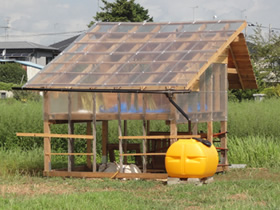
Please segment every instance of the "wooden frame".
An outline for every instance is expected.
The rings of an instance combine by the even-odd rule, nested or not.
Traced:
[[[245,21],[205,21],[192,23],[99,23],[76,42],[70,48],[38,75],[27,87],[31,88],[51,90],[56,88],[62,91],[68,91],[67,101],[68,105],[65,112],[54,112],[52,108],[51,93],[44,91],[44,133],[17,133],[18,136],[44,137],[44,175],[51,176],[92,177],[125,178],[167,178],[167,174],[148,174],[149,170],[160,170],[157,168],[149,168],[149,162],[157,160],[163,161],[168,146],[179,139],[199,137],[207,138],[210,142],[220,142],[219,150],[221,158],[217,171],[228,170],[227,147],[226,96],[218,93],[222,88],[224,92],[227,85],[226,76],[228,79],[230,88],[256,88],[256,83],[244,36],[241,32],[247,26]],[[189,89],[200,94],[194,96],[199,99],[192,104],[187,101],[183,102],[183,109],[193,121],[188,120],[188,132],[178,132],[177,126],[182,117],[172,104],[159,113],[149,112],[150,105],[147,96],[140,91],[157,90],[169,91],[173,101],[180,102],[180,98],[175,94],[174,90],[189,92]],[[107,163],[109,124],[110,120],[117,120],[118,134],[118,144],[120,169],[117,174],[97,173],[97,122],[102,121],[102,163]],[[117,94],[115,99],[116,110],[106,113],[101,110],[97,93],[92,93],[89,104],[90,109],[85,110],[75,103],[73,91],[110,91]],[[132,90],[143,95],[138,105],[142,106],[142,111],[123,113],[122,109],[121,90],[126,89]],[[137,156],[138,160],[142,158],[142,174],[123,174],[123,167],[128,161],[128,156]],[[67,171],[52,171],[51,160],[52,155],[63,155],[68,156],[68,164]],[[169,132],[156,134],[150,131],[150,120],[159,120],[168,121],[170,128]],[[51,138],[65,138],[68,142],[68,151],[59,153],[51,152]],[[134,136],[128,135],[127,126],[128,120],[141,120],[142,136]],[[91,172],[76,172],[74,159],[75,155],[86,155],[86,169]],[[52,134],[50,124],[68,124],[68,134]],[[86,139],[86,153],[74,153],[74,142],[79,139]],[[127,152],[130,139],[141,141],[142,151],[130,153]],[[74,123],[86,123],[86,135],[75,135]],[[221,134],[213,134],[213,121],[220,121]],[[199,123],[207,123],[207,132],[202,134],[199,130]],[[108,32],[101,31],[103,24],[112,26]],[[154,27],[138,33],[146,24]],[[186,31],[185,26],[194,27],[192,31]],[[176,26],[176,30],[169,31],[169,26]],[[218,92],[217,97],[206,92]],[[72,71],[71,67],[78,68],[78,71]],[[213,25],[217,26],[214,30],[210,29]],[[208,73],[213,69],[209,78]],[[226,79],[219,81],[220,77]],[[156,151],[151,151],[151,147]]]

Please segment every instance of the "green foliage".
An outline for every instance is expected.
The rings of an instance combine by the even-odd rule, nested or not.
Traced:
[[[13,97],[17,100],[24,102],[29,101],[37,101],[37,102],[41,100],[42,98],[39,93],[40,92],[35,92],[20,90],[13,90],[14,97],[13,95]]]
[[[279,110],[280,104],[280,99],[267,99],[259,102],[253,101],[233,102],[228,104],[228,125],[229,137],[236,137],[243,138],[249,136],[262,136],[266,138],[270,136],[277,139],[280,135],[279,123],[280,109]]]
[[[26,71],[22,68],[20,64],[12,63],[8,63],[4,64],[0,64],[0,82],[9,83],[20,84],[21,82],[21,80],[24,84],[27,80],[27,75]],[[22,80],[23,77],[23,82]]]
[[[271,32],[268,38],[264,37],[261,27],[262,26],[258,26],[255,30],[253,35],[249,36],[249,39],[252,43],[252,49],[251,58],[253,59],[254,67],[258,81],[259,85],[263,83],[276,83],[274,82],[280,81],[280,36],[276,33]],[[265,88],[266,84],[264,84]]]
[[[266,166],[272,167],[273,165],[278,167],[278,163],[275,162],[279,157],[278,151],[274,149],[279,147],[279,141],[280,131],[279,127],[280,105],[280,99],[273,98],[258,102],[253,101],[233,102],[229,102],[228,126],[229,148],[229,158],[232,163],[244,163],[254,167]],[[19,101],[14,100],[0,100],[0,147],[6,150],[10,150],[18,147],[25,151],[43,147],[43,139],[30,137],[16,137],[16,132],[39,133],[43,133],[42,106],[42,102],[27,101],[25,104]],[[52,151],[57,152],[67,152],[67,139],[54,138],[52,141]],[[128,121],[128,135],[142,135],[142,121]],[[117,121],[110,121],[109,126],[110,130],[109,135],[109,143],[118,143],[118,125]],[[169,131],[169,126],[163,121],[151,121],[151,131]],[[101,124],[97,123],[97,156],[99,163],[101,158]],[[68,132],[67,125],[53,124],[51,128],[52,133],[64,134]],[[86,140],[80,139],[75,142],[75,152],[86,152]],[[62,157],[58,156],[52,158],[56,165],[65,167],[67,164],[67,157]],[[75,134],[86,134],[86,127],[85,123],[75,124]],[[85,163],[85,155],[76,159],[76,164]],[[187,131],[187,125],[180,125],[178,128],[179,131]],[[207,128],[201,124],[198,130],[204,130]],[[214,123],[214,131],[218,132],[218,126]],[[139,140],[128,140],[131,142],[139,142]],[[267,149],[270,154],[261,149]],[[266,157],[262,157],[264,153]]]
[[[248,167],[261,168],[261,167],[270,168],[280,168],[280,149],[279,151],[280,143],[279,138],[275,137],[263,136],[248,136],[244,137],[233,137],[228,139],[228,147],[229,149],[228,154],[229,162],[237,164],[247,164]]]
[[[136,3],[135,4],[135,0],[116,0],[115,2],[111,3],[105,0],[102,0],[104,7],[101,7],[102,12],[97,12],[96,16],[94,16],[94,21],[89,22],[91,23],[87,26],[89,27],[95,23],[93,22],[95,21],[108,22],[140,22],[144,21],[151,22],[153,21],[153,17],[150,17],[148,13],[148,9],[144,9],[140,4]]]
[[[280,84],[276,85],[278,86],[267,87],[269,88],[264,88],[262,92],[260,92],[266,95],[265,97],[268,98],[276,97],[280,97]]]
[[[2,90],[11,91],[13,86],[15,85],[12,83],[10,83],[0,82],[0,90]]]

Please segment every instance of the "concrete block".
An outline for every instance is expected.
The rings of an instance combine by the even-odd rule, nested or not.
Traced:
[[[168,177],[167,180],[167,184],[170,185],[176,184],[180,184],[180,178],[178,178]]]

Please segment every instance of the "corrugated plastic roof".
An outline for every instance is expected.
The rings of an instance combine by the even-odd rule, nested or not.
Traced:
[[[231,43],[246,26],[245,21],[212,21],[208,22],[180,23],[98,23],[89,29],[88,32],[82,35],[70,46],[46,67],[33,79],[24,87],[33,88],[59,88],[59,87],[76,89],[97,88],[103,89],[124,88],[130,88],[135,89],[148,87],[154,89],[167,89],[179,87],[187,87],[192,80],[204,71],[211,64],[211,60],[215,57]]]

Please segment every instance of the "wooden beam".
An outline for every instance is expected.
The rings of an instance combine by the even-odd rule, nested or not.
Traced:
[[[97,168],[96,163],[96,144],[97,140],[95,139],[97,138],[96,131],[97,133],[96,126],[96,95],[97,94],[93,93],[93,104],[92,125],[93,125],[92,128],[92,134],[94,138],[93,137],[92,148],[92,153],[94,154],[93,156],[93,160],[92,171],[95,172],[96,172]]]
[[[162,156],[166,155],[166,153],[130,153],[126,154],[119,155],[121,156],[153,156],[157,155]]]
[[[147,130],[146,117],[145,119],[146,114],[147,102],[146,94],[144,94],[142,95],[143,99],[142,97],[143,103],[143,118],[142,122],[143,124],[142,123],[143,136],[147,136]],[[142,160],[143,166],[143,173],[146,173],[147,171],[147,156],[145,155],[141,158],[143,158],[143,162]],[[147,150],[147,141],[144,137],[142,144],[143,148],[143,154],[146,154]]]
[[[93,135],[91,139],[87,139],[87,153],[91,153],[92,151],[92,143]],[[91,156],[87,156],[87,167],[88,169],[92,169],[92,158]],[[91,135],[92,133],[92,127],[90,122],[87,122],[87,135]]]
[[[226,149],[224,150],[222,150],[221,153],[221,163],[227,165],[228,165],[227,149],[227,133],[226,135],[227,129],[227,121],[221,121],[221,132],[225,132],[225,135],[220,139],[221,141],[221,147]],[[227,167],[226,165],[225,170],[228,170],[228,166]]]
[[[211,142],[212,144],[213,142],[213,121],[209,121],[211,122],[207,122],[207,140]]]
[[[74,134],[74,124],[71,120],[72,106],[72,93],[70,92],[68,92],[68,134],[70,135]],[[70,155],[68,157],[68,172],[69,172],[73,171],[75,163],[75,159],[74,156]],[[72,138],[68,138],[68,152],[69,154],[74,153],[74,139]]]
[[[48,176],[53,177],[51,176],[60,177],[74,177],[81,178],[85,177],[90,178],[110,178],[115,174],[113,173],[92,172],[77,172],[57,171],[52,171],[48,172],[44,171],[44,176]],[[115,178],[119,178],[119,179],[123,178],[132,179],[138,178],[143,179],[167,179],[168,175],[165,173],[118,173]]]
[[[237,74],[237,72],[236,68],[227,68],[227,73],[230,74]]]
[[[58,134],[42,133],[16,133],[17,136],[28,137],[36,137],[53,138],[67,138],[84,139],[93,139],[93,136],[91,135],[82,135],[66,134]]]
[[[122,137],[121,119],[120,117],[121,113],[121,98],[120,93],[117,94],[118,106],[118,129],[119,137]],[[120,173],[123,173],[123,155],[122,157],[123,151],[122,142],[122,138],[119,138],[119,146],[120,162]]]
[[[237,64],[235,56],[231,46],[229,48],[233,61],[234,65],[235,65],[236,69],[239,79],[239,81],[241,85],[242,89],[244,89],[244,86],[242,78],[241,78],[238,64]]]
[[[162,139],[190,139],[196,137],[194,138],[199,138],[202,136],[198,135],[173,135],[175,136],[167,135],[161,135],[159,136],[119,136],[119,139],[149,139],[153,140]]]
[[[124,120],[124,129],[123,133],[124,131],[124,136],[127,136],[127,131],[128,133],[127,126],[127,120]],[[124,145],[123,150],[124,148],[124,153],[127,153],[127,141],[124,141]],[[124,157],[124,164],[127,164],[127,157]]]
[[[108,135],[108,122],[109,121],[106,120],[102,121],[102,163],[107,163],[107,151]]]
[[[88,156],[95,155],[93,153],[46,153],[46,155],[63,155],[61,156],[65,155],[69,155],[68,156],[70,155],[72,156],[75,155]]]
[[[244,20],[244,23],[236,30],[218,50],[213,55],[200,69],[198,73],[195,77],[193,77],[191,81],[187,84],[186,89],[190,89],[192,87],[196,80],[198,80],[201,75],[216,59],[230,44],[230,43],[234,41],[246,26],[246,22]]]
[[[196,123],[192,123],[193,127],[192,129],[192,133],[193,135],[197,135],[198,133],[198,123],[194,122]]]
[[[170,122],[170,136],[177,136],[177,110],[170,102],[170,119],[171,117]],[[176,142],[177,140],[177,138],[171,138],[170,141],[170,145]],[[176,98],[174,94],[172,98],[176,103]]]
[[[51,169],[51,157],[45,154],[50,153],[51,153],[51,140],[50,136],[45,136],[44,139],[44,171],[50,171]],[[47,133],[45,134],[50,135],[51,131],[50,128],[50,124],[48,120],[50,106],[49,108],[49,93],[45,91],[44,94],[44,133]]]

